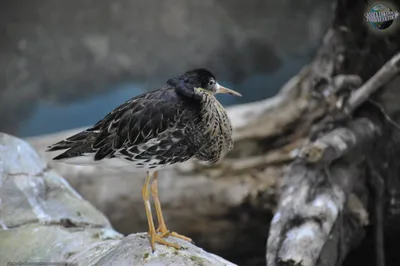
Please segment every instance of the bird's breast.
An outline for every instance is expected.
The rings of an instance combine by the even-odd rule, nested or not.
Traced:
[[[211,96],[203,105],[201,113],[201,126],[202,138],[200,147],[196,155],[198,159],[212,163],[219,161],[222,158],[233,148],[232,131],[231,122],[223,106],[216,100],[214,96]]]

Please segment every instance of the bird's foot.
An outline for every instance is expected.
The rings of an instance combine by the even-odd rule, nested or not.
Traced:
[[[181,235],[175,232],[169,230],[165,227],[159,227],[157,230],[158,233],[160,233],[160,237],[165,238],[169,236],[175,237],[187,241],[191,243],[194,243],[192,239],[183,235]]]
[[[180,245],[173,243],[168,242],[163,239],[164,236],[162,235],[158,235],[156,231],[152,232],[149,232],[150,238],[150,243],[153,253],[155,250],[155,243],[156,243],[167,246],[172,247],[176,249],[180,249],[181,247]]]

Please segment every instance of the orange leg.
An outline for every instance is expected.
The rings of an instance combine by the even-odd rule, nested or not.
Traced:
[[[151,176],[148,172],[146,178],[143,188],[142,186],[142,195],[145,207],[148,223],[149,229],[150,243],[153,253],[155,249],[155,243],[157,243],[172,247],[179,249],[180,247],[179,245],[165,241],[165,240],[161,238],[163,237],[158,235],[155,229],[154,223],[151,211],[150,199],[149,194],[149,187]]]
[[[191,242],[193,242],[191,239],[185,236],[178,234],[179,233],[169,231],[166,226],[165,223],[161,208],[161,204],[158,195],[158,172],[154,172],[153,177],[153,179],[151,189],[157,216],[159,225],[157,232],[161,233],[161,237],[166,237],[171,236],[183,239],[184,240]]]

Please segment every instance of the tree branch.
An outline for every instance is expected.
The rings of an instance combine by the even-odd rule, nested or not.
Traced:
[[[393,78],[400,72],[400,53],[397,53],[385,64],[362,86],[358,89],[354,91],[349,99],[348,103],[344,111],[349,114],[352,112],[363,103],[375,92]]]

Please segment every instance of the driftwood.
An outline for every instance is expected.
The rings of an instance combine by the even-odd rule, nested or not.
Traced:
[[[396,216],[399,212],[397,196],[400,192],[398,170],[394,158],[399,156],[399,134],[400,94],[398,88],[400,34],[397,28],[385,35],[372,32],[360,18],[367,8],[364,0],[338,0],[332,26],[328,31],[314,60],[287,83],[275,97],[255,103],[231,107],[228,111],[234,126],[235,149],[220,163],[209,168],[192,161],[160,172],[160,195],[168,226],[173,230],[193,238],[200,246],[242,265],[265,265],[265,258],[268,265],[341,265],[346,255],[364,239],[366,224],[376,225],[377,253],[377,264],[381,266],[384,260],[382,249],[382,219]],[[91,167],[80,167],[50,162],[51,167],[55,168],[86,198],[107,215],[118,230],[125,233],[147,230],[140,192],[144,177],[143,172],[125,173]],[[28,140],[42,152],[45,146],[77,131],[77,130]]]
[[[307,156],[292,164],[284,179],[281,199],[276,213],[272,221],[267,249],[267,255],[268,265],[287,265],[291,263],[295,265],[315,265],[320,257],[323,248],[331,237],[332,229],[343,211],[345,203],[352,194],[352,201],[359,201],[353,193],[354,186],[360,182],[360,170],[357,162],[351,163],[336,163],[329,167],[331,162],[343,156],[353,149],[366,143],[375,137],[378,129],[369,121],[365,119],[352,122],[348,128],[338,128],[325,135],[308,146],[307,150],[318,150],[318,152],[307,152]],[[367,225],[368,221],[367,213],[360,203],[351,209],[359,220],[359,226]],[[339,252],[330,246],[329,256],[332,257],[320,263],[320,265],[334,265],[338,262],[335,258]],[[319,154],[319,160],[314,156],[310,165],[309,154]],[[338,227],[339,232],[343,228]]]
[[[382,163],[377,160],[371,164],[376,157],[373,153],[384,153],[383,149],[371,150],[378,142],[396,146],[397,142],[389,144],[392,139],[382,138],[382,132],[387,137],[388,126],[398,128],[397,123],[390,118],[399,110],[393,110],[389,115],[383,106],[389,103],[372,101],[379,108],[374,109],[370,107],[362,114],[358,113],[353,118],[348,117],[368,100],[369,102],[372,95],[394,80],[400,71],[400,53],[397,53],[375,74],[359,88],[351,91],[344,103],[337,94],[342,88],[335,86],[335,93],[329,93],[331,89],[327,85],[328,95],[334,95],[332,102],[339,110],[334,110],[325,115],[321,122],[325,127],[328,122],[331,127],[302,148],[297,159],[291,165],[282,183],[282,192],[276,213],[271,223],[266,255],[267,265],[340,265],[349,251],[362,237],[363,227],[369,223],[367,204],[373,193],[380,195],[374,200],[381,203],[375,207],[376,237],[376,265],[385,265],[383,246],[383,208],[384,180],[374,166]],[[337,53],[332,53],[332,48],[328,49],[331,53],[331,60],[320,60],[330,46],[322,47],[312,66],[318,65],[325,79],[332,80],[332,76],[344,73],[343,60],[351,60],[352,45],[345,36],[352,33],[357,28],[347,28],[337,14],[331,33],[336,42],[329,40],[330,44],[334,43]],[[342,15],[349,6],[347,1],[338,1],[337,13]],[[364,70],[360,65],[358,75],[365,75]],[[382,114],[379,120],[376,116],[376,109]],[[345,127],[336,125],[334,121],[344,123]],[[372,183],[372,191],[368,191],[367,186]],[[383,173],[386,174],[394,169],[385,169]],[[326,64],[321,68],[320,62]],[[399,49],[391,49],[392,53]],[[394,136],[400,134],[395,131]]]

